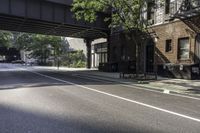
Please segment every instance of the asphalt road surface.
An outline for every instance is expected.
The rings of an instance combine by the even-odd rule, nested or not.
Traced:
[[[187,97],[183,97],[158,93],[136,88],[123,86],[117,83],[88,78],[83,75],[78,75],[74,72],[68,72],[26,69],[22,67],[3,64],[0,64],[0,133],[200,133],[200,99],[194,99]]]

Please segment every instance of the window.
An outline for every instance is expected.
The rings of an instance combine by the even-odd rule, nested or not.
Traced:
[[[165,0],[165,14],[169,14],[170,12],[170,0]]]
[[[96,46],[92,45],[91,48],[92,53],[94,53],[95,47]]]
[[[154,18],[154,3],[155,5],[154,1],[152,1],[148,3],[147,6],[147,19],[149,20],[153,20]]]
[[[108,61],[108,55],[109,54],[105,53],[105,63],[109,62]]]
[[[126,50],[124,45],[122,45],[121,48],[121,59],[124,60],[125,60],[126,54]]]
[[[97,54],[99,55],[99,63],[107,63],[107,53],[104,52],[102,53]]]
[[[178,58],[181,59],[189,59],[189,52],[190,54],[189,50],[190,52],[189,38],[180,38],[178,42]]]
[[[166,40],[165,48],[165,52],[171,52],[172,50],[172,40],[170,39],[171,40]]]

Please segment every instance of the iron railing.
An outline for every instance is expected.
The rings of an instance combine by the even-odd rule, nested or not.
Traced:
[[[199,15],[200,13],[200,0],[174,0],[174,1],[170,3],[170,16],[176,18],[185,18],[195,16],[195,15]]]

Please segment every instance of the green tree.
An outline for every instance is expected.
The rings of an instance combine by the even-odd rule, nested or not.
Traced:
[[[33,42],[30,48],[31,48],[32,52],[32,54],[31,52],[32,57],[39,58],[42,64],[46,64],[47,63],[46,61],[48,57],[52,55],[55,58],[54,62],[56,61],[57,57],[61,55],[63,51],[62,50],[62,42],[61,37],[54,36],[40,35],[34,35],[32,41],[33,39]]]
[[[69,67],[80,68],[85,67],[86,65],[85,55],[84,54],[82,50],[78,50],[78,51],[69,52],[63,56],[62,60],[61,65]]]
[[[50,56],[54,56],[56,58],[62,54],[63,50],[62,41],[61,37],[55,36],[43,35],[37,34],[19,33],[17,37],[15,45],[17,49],[22,50],[28,51],[30,52],[29,56],[35,58],[37,58],[39,61],[39,63],[44,65],[47,64],[47,60]],[[54,63],[56,61],[55,59]]]
[[[146,20],[142,17],[141,13],[144,8],[145,2],[147,0],[74,0],[73,3],[72,11],[74,12],[74,15],[77,20],[81,20],[81,19],[91,23],[95,22],[97,20],[99,12],[110,13],[109,17],[105,18],[105,22],[106,21],[110,23],[109,27],[112,29],[117,29],[121,28],[124,29],[125,33],[129,39],[133,42],[134,42],[136,49],[135,48],[136,66],[136,73],[140,72],[139,71],[140,66],[139,65],[141,60],[143,60],[144,59],[140,59],[139,50],[141,46],[146,40],[148,33],[147,27],[146,23],[147,24]]]
[[[144,20],[144,19],[141,18],[142,5],[143,7],[145,0],[74,0],[73,3],[72,11],[74,12],[76,19],[80,20],[82,19],[88,22],[92,23],[97,20],[98,14],[100,12],[106,12],[111,14],[111,16],[106,18],[105,17],[105,21],[109,21],[110,22],[110,26],[111,28],[122,27],[125,29],[132,30],[130,29],[136,28],[142,30],[144,30],[146,27]]]
[[[34,42],[33,38],[33,34],[23,33],[20,33],[16,34],[16,36],[15,47],[19,50],[23,50],[30,51],[32,44],[33,46],[33,40]]]
[[[5,31],[0,31],[0,47],[7,47],[7,48],[12,46],[12,42],[13,34],[11,32]]]

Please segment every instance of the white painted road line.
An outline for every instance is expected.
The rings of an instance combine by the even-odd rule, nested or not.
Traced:
[[[83,76],[85,77],[77,75],[71,75],[74,77],[82,78],[83,79],[87,79],[91,80],[105,83],[110,83],[108,84],[114,83],[110,81],[106,81],[104,80],[98,79],[87,77]]]
[[[117,83],[121,83],[117,85],[119,85],[130,88],[138,89],[139,90],[143,90],[147,91],[154,92],[162,94],[167,94],[168,95],[181,97],[195,100],[199,100],[200,102],[200,98],[188,96],[179,94],[174,94],[170,92],[164,93],[166,92],[155,90],[143,88],[141,86],[133,85],[128,85],[127,83],[119,82]],[[90,79],[90,80],[103,82],[108,83],[117,82],[115,81],[109,81],[111,82],[99,79],[98,80],[94,78],[87,77],[86,79]],[[75,77],[83,78],[83,77],[76,75]]]
[[[163,93],[163,91],[160,91],[148,89],[142,88],[141,86],[139,87],[140,86],[135,86],[122,84],[120,85],[125,86],[127,87],[136,89],[149,91],[159,93],[173,96],[186,98],[200,101],[200,98],[193,97],[179,94],[175,94],[171,93],[171,90],[170,93],[166,94],[168,93]]]
[[[200,123],[200,119],[192,117],[182,114],[168,110],[164,109],[154,106],[140,102],[133,100],[129,99],[119,96],[105,92],[90,88],[91,87],[87,87],[82,85],[75,84],[75,83],[60,79],[46,75],[42,74],[37,72],[29,71],[30,72],[44,77],[55,80],[65,83],[76,86],[82,88],[92,91],[102,94],[113,97],[119,99],[133,103],[146,107],[157,110],[163,112],[177,116],[188,119],[193,121],[198,122]]]

